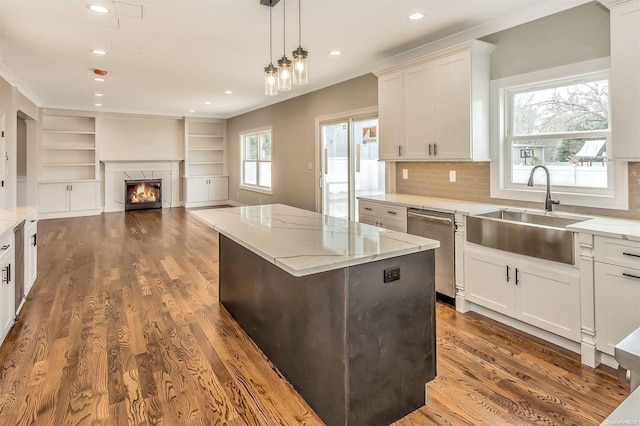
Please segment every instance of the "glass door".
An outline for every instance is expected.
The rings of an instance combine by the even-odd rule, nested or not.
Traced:
[[[378,161],[378,141],[377,137],[378,121],[377,115],[364,117],[353,117],[337,121],[321,123],[320,129],[321,135],[321,148],[322,212],[331,216],[358,221],[357,197],[376,194],[385,192],[385,163]]]

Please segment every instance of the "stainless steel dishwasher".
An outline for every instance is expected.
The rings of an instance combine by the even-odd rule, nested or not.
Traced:
[[[444,213],[426,210],[409,208],[407,215],[407,233],[420,236],[440,241],[440,247],[435,250],[435,282],[436,292],[448,297],[450,303],[455,303],[454,248],[455,220],[453,214]]]

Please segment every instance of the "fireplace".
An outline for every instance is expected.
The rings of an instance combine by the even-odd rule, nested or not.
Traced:
[[[125,210],[149,209],[162,207],[162,197],[161,195],[162,179],[140,179],[136,180],[125,180]]]

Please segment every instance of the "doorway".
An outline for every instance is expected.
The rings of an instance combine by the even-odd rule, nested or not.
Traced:
[[[378,160],[378,119],[376,110],[369,110],[343,114],[331,117],[324,117],[316,120],[319,140],[319,151],[320,209],[321,213],[335,217],[358,221],[357,197],[368,195],[385,193],[385,163]]]

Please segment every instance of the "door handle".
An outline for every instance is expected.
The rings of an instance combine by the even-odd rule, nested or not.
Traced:
[[[515,270],[515,284],[518,285],[519,283],[519,271],[517,267]]]
[[[2,279],[2,283],[9,284],[11,280],[11,264],[8,265],[2,269],[3,274]]]
[[[631,278],[640,279],[640,276],[635,275],[627,273],[623,273],[622,275],[626,277]]]
[[[35,248],[37,245],[37,233],[33,234],[32,238],[33,240],[32,244]]]
[[[640,258],[640,254],[637,254],[624,252],[622,254],[626,256],[629,256],[636,257]]]
[[[506,269],[506,281],[509,282],[510,280],[510,268],[507,264]]]
[[[432,144],[428,144],[428,155],[431,156],[432,154]]]
[[[437,156],[437,144],[434,143],[433,145],[434,149],[433,148],[434,152],[434,156]]]
[[[362,145],[358,144],[356,146],[356,150],[355,169],[356,173],[359,173],[361,164],[360,165],[361,153],[361,146]]]

